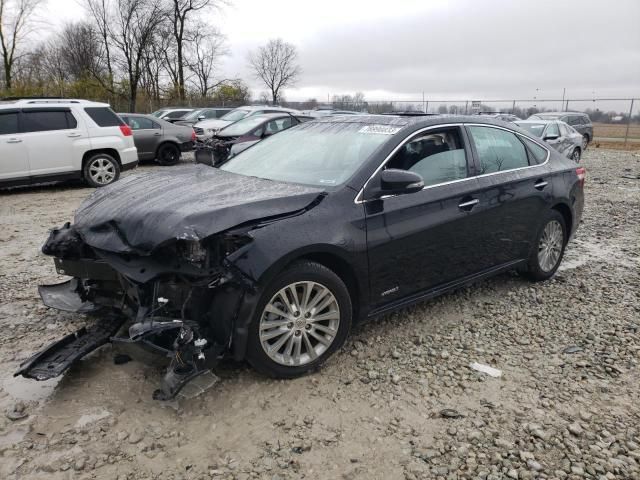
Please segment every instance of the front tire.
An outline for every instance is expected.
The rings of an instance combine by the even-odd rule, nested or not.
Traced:
[[[536,236],[534,246],[529,257],[526,275],[533,281],[542,281],[551,278],[556,272],[561,263],[567,241],[568,236],[566,224],[563,216],[556,210],[550,210],[544,220]]]
[[[179,148],[175,145],[170,143],[166,143],[161,145],[158,149],[157,154],[157,160],[160,165],[165,166],[170,166],[174,165],[178,163],[180,159],[180,152]]]
[[[120,166],[115,158],[105,153],[97,153],[88,158],[83,169],[83,176],[88,185],[95,188],[106,186],[118,180],[120,173]]]
[[[315,262],[306,261],[295,263],[278,275],[262,292],[255,315],[250,326],[247,350],[247,360],[258,371],[274,378],[295,378],[315,369],[343,345],[349,333],[352,321],[352,302],[347,288],[344,283],[333,271]]]

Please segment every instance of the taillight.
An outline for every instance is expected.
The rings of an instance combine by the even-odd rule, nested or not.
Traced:
[[[191,139],[192,142],[194,142],[198,139],[197,138],[196,134],[194,130],[192,130]]]
[[[579,181],[580,186],[583,187],[585,182],[586,176],[586,170],[584,167],[580,167],[576,169],[576,173]]]
[[[120,125],[119,127],[124,137],[132,136],[132,129],[127,125]]]

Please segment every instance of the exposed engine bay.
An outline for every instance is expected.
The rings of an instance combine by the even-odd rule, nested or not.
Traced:
[[[181,173],[190,184],[187,192],[174,190],[181,174],[132,176],[97,191],[85,201],[76,214],[74,223],[52,230],[41,252],[53,257],[57,273],[73,278],[60,284],[39,286],[39,292],[44,304],[55,309],[86,314],[95,318],[95,323],[51,345],[22,364],[17,374],[41,381],[59,375],[78,359],[107,342],[136,345],[171,358],[160,388],[154,392],[154,398],[162,400],[173,398],[188,381],[212,368],[229,351],[234,341],[242,347],[242,336],[256,300],[258,287],[254,273],[236,266],[235,259],[246,259],[253,242],[252,232],[279,220],[304,213],[319,201],[319,192],[305,187],[289,186],[268,182],[268,189],[259,184],[265,180],[240,176],[200,166],[191,166]]]

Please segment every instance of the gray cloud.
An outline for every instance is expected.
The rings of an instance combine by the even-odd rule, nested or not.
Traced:
[[[426,13],[407,12],[404,17],[362,24],[355,21],[347,27],[335,28],[329,25],[316,31],[299,46],[304,74],[299,86],[330,92],[372,91],[377,90],[417,96],[423,91],[430,97],[464,97],[493,98],[518,96],[532,97],[538,88],[541,96],[558,97],[566,86],[570,95],[625,96],[640,95],[640,1],[479,1],[466,0]]]

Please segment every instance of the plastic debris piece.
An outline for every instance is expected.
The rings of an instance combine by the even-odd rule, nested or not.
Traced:
[[[575,353],[580,352],[583,350],[582,347],[574,345],[573,345],[566,347],[563,351],[563,353],[567,354],[571,354]]]
[[[439,415],[443,418],[462,418],[465,416],[462,414],[454,409],[447,409],[440,410]]]
[[[502,376],[502,371],[487,365],[475,362],[469,365],[474,370],[484,373],[492,377],[497,378]]]

